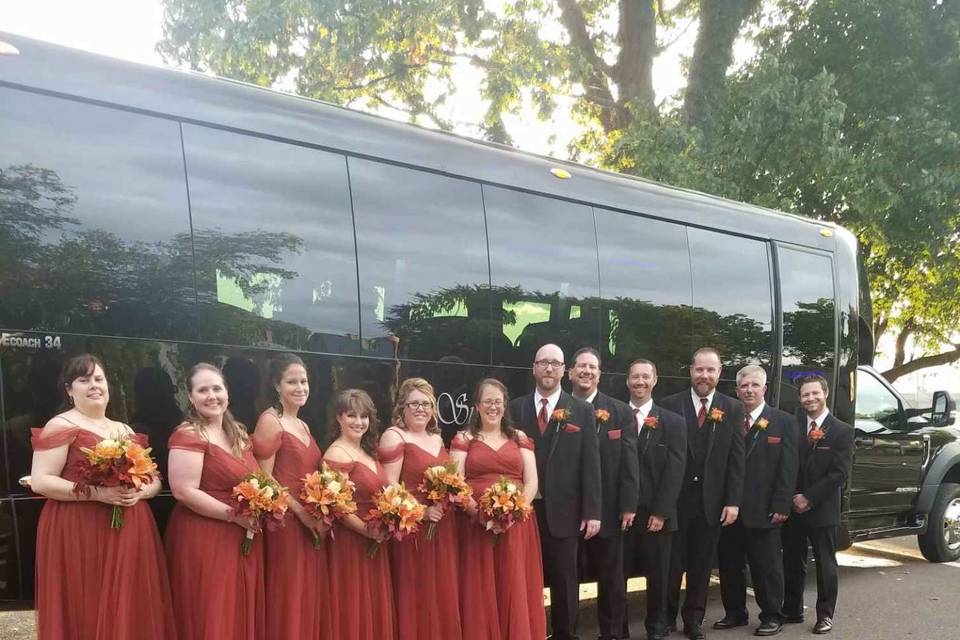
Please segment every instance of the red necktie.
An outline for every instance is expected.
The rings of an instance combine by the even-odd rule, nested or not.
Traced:
[[[708,398],[700,398],[701,405],[697,417],[698,422],[698,426],[702,428],[706,420],[706,412]]]
[[[548,421],[547,416],[547,409],[548,399],[542,397],[541,401],[541,407],[537,417],[539,429],[542,436],[544,434],[547,428]]]
[[[633,412],[635,423],[637,433],[639,436],[641,429],[641,425],[639,417],[639,413],[640,409],[638,408],[633,408]]]
[[[746,436],[750,430],[752,425],[751,426],[750,416],[748,415],[744,417],[744,436]]]

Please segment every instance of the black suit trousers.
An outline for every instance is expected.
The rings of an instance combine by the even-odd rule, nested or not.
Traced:
[[[667,630],[667,590],[673,533],[665,529],[655,533],[648,532],[646,527],[650,512],[642,508],[637,514],[634,525],[624,537],[624,562],[627,567],[641,566],[646,580],[646,615],[644,623],[648,636],[662,635]],[[625,608],[621,638],[629,637],[628,616]]]
[[[762,622],[773,622],[782,623],[782,609],[784,594],[784,583],[780,528],[746,528],[739,521],[722,529],[718,549],[718,563],[722,601],[727,617],[740,620],[748,620],[746,604],[746,568],[748,563]]]
[[[546,580],[549,586],[551,599],[550,618],[552,637],[556,640],[574,640],[576,636],[577,619],[579,604],[578,559],[578,550],[579,536],[565,537],[555,537],[550,535],[547,520],[544,499],[534,500],[534,505],[540,531],[542,558]]]
[[[836,526],[815,527],[808,525],[795,515],[786,522],[783,531],[783,560],[785,583],[783,614],[790,616],[803,615],[803,600],[808,554],[808,549],[812,546],[817,572],[817,594],[816,611],[818,619],[834,616],[839,586],[838,566],[836,558]]]
[[[668,592],[667,615],[669,622],[675,622],[678,610],[686,627],[701,627],[704,617],[710,576],[716,553],[721,527],[719,522],[707,522],[702,507],[698,509],[682,509],[678,521],[678,528],[673,537],[668,582]],[[686,573],[686,595],[681,610],[680,605],[680,588],[684,572]]]
[[[604,538],[597,536],[591,539],[583,541],[585,552],[598,584],[597,610],[599,633],[602,638],[618,638],[624,623],[626,602],[626,583],[623,571],[623,535],[618,533]]]

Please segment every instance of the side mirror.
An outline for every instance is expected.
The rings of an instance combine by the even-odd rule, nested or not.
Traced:
[[[948,391],[940,390],[933,393],[933,404],[931,412],[931,426],[936,427],[941,427],[946,426],[952,422],[952,415],[956,408],[956,404]]]

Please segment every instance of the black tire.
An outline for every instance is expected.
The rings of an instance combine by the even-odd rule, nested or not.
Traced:
[[[926,532],[918,536],[919,547],[924,557],[931,562],[951,562],[960,559],[960,484],[954,483],[943,483],[939,489],[932,509],[930,513]]]

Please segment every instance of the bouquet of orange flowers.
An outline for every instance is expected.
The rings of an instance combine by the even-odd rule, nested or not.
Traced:
[[[234,503],[232,514],[249,518],[254,521],[254,530],[248,529],[241,547],[242,555],[249,555],[255,532],[262,531],[263,525],[267,524],[268,528],[283,526],[288,504],[288,491],[270,476],[259,470],[245,476],[243,480],[233,488],[232,495]]]
[[[502,475],[499,480],[484,491],[479,500],[479,510],[481,521],[487,530],[497,535],[504,533],[514,524],[527,519],[532,510],[523,494],[521,486]]]
[[[368,557],[374,557],[379,549],[380,544],[392,538],[397,541],[402,541],[406,536],[416,532],[424,516],[425,508],[402,484],[391,483],[379,491],[374,497],[374,506],[369,512],[369,518],[366,523],[367,528],[374,534],[376,539],[371,542],[367,553]]]
[[[465,507],[472,496],[472,490],[458,470],[457,462],[451,460],[442,464],[429,467],[425,470],[423,479],[418,488],[433,505],[443,507],[448,503],[454,506]],[[434,538],[437,522],[430,522],[427,530],[426,537],[429,541]]]
[[[150,455],[151,450],[128,436],[122,436],[115,438],[107,438],[98,442],[93,449],[81,448],[85,456],[81,463],[80,473],[81,479],[75,483],[73,491],[77,495],[90,495],[90,488],[94,486],[115,487],[119,486],[139,490],[144,484],[148,484],[159,478],[158,468]],[[123,511],[121,506],[114,505],[112,511],[111,528],[119,530],[123,525]]]
[[[324,462],[319,470],[309,473],[304,477],[300,497],[301,503],[308,513],[315,518],[324,522],[328,527],[332,527],[335,520],[356,512],[357,506],[353,499],[355,485],[344,473],[329,468]],[[314,531],[314,548],[320,548],[321,540],[318,534]]]

